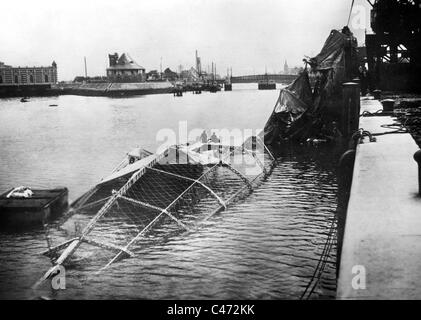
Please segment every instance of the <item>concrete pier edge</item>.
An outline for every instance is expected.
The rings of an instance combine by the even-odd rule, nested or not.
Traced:
[[[418,166],[412,155],[419,149],[410,133],[379,135],[376,142],[371,142],[366,138],[363,144],[357,145],[353,179],[346,219],[337,290],[337,299],[421,299],[421,198],[418,192]],[[361,118],[359,127],[372,133],[381,133],[393,130],[381,126],[394,123],[396,119],[386,116]],[[361,98],[361,111],[376,112],[383,107],[377,99]]]

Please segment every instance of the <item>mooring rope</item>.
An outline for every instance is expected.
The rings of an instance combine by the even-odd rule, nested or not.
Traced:
[[[320,269],[315,282],[307,297],[307,299],[309,299],[313,293],[319,282],[321,278],[324,271],[326,265],[328,261],[330,251],[331,251],[333,244],[333,236],[332,236],[329,241],[329,243],[323,259],[321,265]]]
[[[373,113],[368,111],[364,111],[360,116],[361,117],[370,117],[385,116],[389,116],[393,113],[385,112],[382,110],[384,109],[380,109]]]
[[[320,280],[329,257],[330,250],[332,249],[335,230],[335,224],[336,220],[335,216],[332,220],[329,230],[329,233],[325,243],[321,254],[315,269],[311,278],[304,291],[300,297],[300,300],[309,299],[311,296]],[[311,290],[309,290],[311,286]],[[309,292],[307,295],[308,290]]]

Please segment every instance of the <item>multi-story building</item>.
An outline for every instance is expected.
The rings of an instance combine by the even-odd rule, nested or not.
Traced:
[[[13,86],[36,85],[40,84],[45,85],[57,84],[57,66],[54,61],[51,66],[45,67],[13,67],[0,62],[0,86]]]
[[[51,66],[41,67],[43,66],[35,67],[13,67],[0,62],[0,97],[7,96],[21,96],[42,95],[50,93],[51,86],[57,83],[57,65],[54,61]]]

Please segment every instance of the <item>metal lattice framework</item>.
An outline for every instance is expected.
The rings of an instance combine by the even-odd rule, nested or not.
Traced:
[[[117,176],[110,180],[104,180],[75,201],[65,219],[48,227],[47,237],[48,249],[42,253],[50,258],[53,265],[36,285],[41,283],[55,273],[58,267],[74,260],[92,259],[99,265],[98,271],[102,271],[121,259],[134,256],[135,252],[164,234],[175,232],[193,231],[215,214],[225,209],[236,200],[250,193],[256,185],[270,173],[275,160],[260,137],[250,137],[245,143],[237,147],[211,143],[170,147],[160,154],[153,156],[137,169],[126,173],[124,168],[128,168],[128,163],[124,161],[113,171]]]

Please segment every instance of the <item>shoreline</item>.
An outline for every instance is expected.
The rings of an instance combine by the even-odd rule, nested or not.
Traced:
[[[69,95],[108,97],[118,97],[144,95],[172,93],[175,87],[169,82],[146,82],[144,83],[94,83],[78,84],[56,85],[36,85],[14,86],[4,86],[0,87],[0,98],[27,97],[40,97],[44,96],[48,97],[52,96]]]

